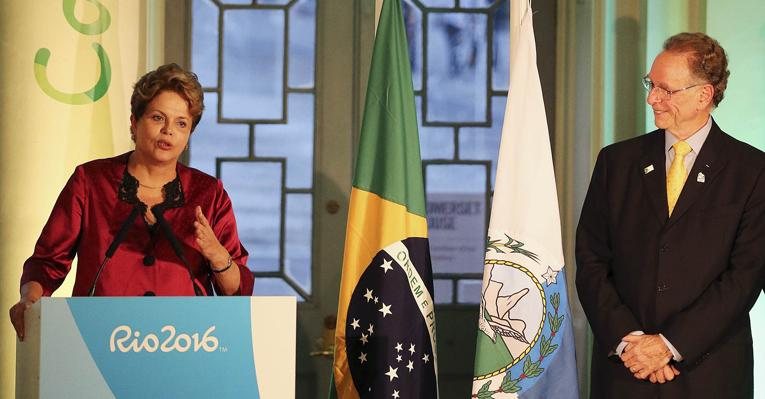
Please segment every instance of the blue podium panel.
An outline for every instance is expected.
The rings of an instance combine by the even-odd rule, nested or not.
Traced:
[[[43,298],[27,312],[27,339],[17,347],[17,397],[22,398],[207,398],[211,397],[294,398],[295,348],[295,299],[291,297],[188,297],[116,298],[102,297],[98,298]]]

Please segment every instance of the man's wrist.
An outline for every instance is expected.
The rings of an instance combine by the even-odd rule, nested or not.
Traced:
[[[616,347],[612,353],[617,356],[621,356],[623,352],[628,344],[629,343],[623,340],[619,342]],[[635,330],[624,336],[626,337],[630,335],[637,336],[644,335],[644,332],[640,330]]]
[[[679,362],[683,360],[683,357],[670,341],[662,334],[660,332],[659,337],[661,338],[668,349],[672,357],[672,360]]]

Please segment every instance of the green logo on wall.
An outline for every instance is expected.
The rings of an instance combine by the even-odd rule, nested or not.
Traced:
[[[75,105],[85,104],[97,101],[107,93],[111,78],[111,68],[108,55],[103,47],[98,43],[93,42],[92,46],[96,52],[100,65],[100,75],[97,81],[91,89],[78,93],[69,93],[58,90],[49,81],[47,75],[47,67],[51,54],[50,50],[46,48],[41,48],[36,52],[34,60],[34,74],[37,82],[42,91],[55,100],[65,103]],[[110,27],[111,19],[108,9],[96,0],[87,0],[98,8],[99,16],[93,23],[82,23],[74,16],[74,8],[77,0],[63,0],[63,13],[68,23],[77,31],[85,35],[96,35],[104,32]]]

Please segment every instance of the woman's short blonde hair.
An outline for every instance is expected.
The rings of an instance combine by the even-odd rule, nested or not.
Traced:
[[[201,119],[204,108],[204,98],[203,91],[196,74],[185,70],[175,63],[159,66],[156,70],[144,74],[135,84],[131,98],[131,114],[136,119],[141,118],[148,105],[160,92],[167,91],[175,92],[186,100],[191,115],[193,119],[192,126],[192,132]]]

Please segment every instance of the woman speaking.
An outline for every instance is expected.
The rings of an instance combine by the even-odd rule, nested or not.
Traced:
[[[196,76],[175,64],[167,64],[141,77],[135,85],[131,99],[130,133],[136,150],[112,158],[96,160],[78,166],[60,194],[35,246],[33,255],[25,262],[21,279],[21,300],[10,309],[10,317],[20,339],[24,336],[24,311],[42,296],[48,296],[60,286],[69,271],[74,257],[79,259],[72,296],[127,296],[252,295],[254,279],[246,264],[248,254],[239,240],[231,201],[218,179],[177,162],[203,113],[203,92]]]

